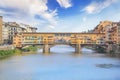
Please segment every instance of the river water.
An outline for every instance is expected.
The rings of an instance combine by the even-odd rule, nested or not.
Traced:
[[[93,51],[92,50],[83,48],[81,54],[75,54],[74,52],[74,48],[67,46],[56,46],[51,49],[51,54],[49,55],[43,55],[41,50],[38,51],[37,54],[30,54],[18,55],[14,56],[1,60],[0,61],[0,80],[120,80],[120,59],[107,57],[103,54],[98,54]]]

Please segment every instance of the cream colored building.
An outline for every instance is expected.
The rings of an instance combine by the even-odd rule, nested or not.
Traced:
[[[9,39],[8,43],[11,43],[9,44],[13,43],[13,38],[16,33],[19,33],[26,32],[26,29],[22,27],[20,27],[20,25],[18,23],[14,22],[8,22],[4,24],[7,26],[8,26],[9,34]]]
[[[2,27],[3,21],[2,20],[2,16],[0,16],[0,44],[2,44]]]
[[[28,25],[23,24],[19,24],[15,22],[7,22],[6,25],[9,26],[9,39],[8,43],[11,43],[9,44],[13,43],[13,38],[16,33],[30,32],[36,32],[37,28],[31,27]]]
[[[26,32],[26,29],[22,27],[18,26],[20,25],[15,22],[4,22],[2,25],[2,40],[3,44],[12,44],[14,35],[17,33]]]
[[[7,44],[9,40],[9,26],[8,26],[4,23],[3,22],[2,29],[2,38],[3,44]]]
[[[13,38],[16,33],[29,32],[36,32],[37,28],[29,26],[30,25],[23,24],[19,24],[15,22],[3,22],[3,18],[4,17],[0,16],[0,44],[12,44],[13,42]]]
[[[29,25],[27,25],[22,23],[18,25],[21,25],[19,26],[25,28],[27,30],[24,32],[36,32],[37,28],[33,27],[32,27]]]

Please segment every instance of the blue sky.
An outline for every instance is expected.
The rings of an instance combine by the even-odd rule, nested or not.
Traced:
[[[28,24],[38,28],[38,31],[45,32],[77,32],[86,31],[92,29],[101,21],[109,20],[114,22],[119,21],[120,21],[120,0],[0,0],[0,15],[3,16],[5,22],[9,21],[11,22],[15,22]]]

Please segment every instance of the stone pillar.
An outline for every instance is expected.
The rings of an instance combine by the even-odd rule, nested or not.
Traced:
[[[81,53],[81,45],[80,44],[76,44],[75,51],[75,53]]]
[[[108,44],[107,51],[108,54],[112,49],[112,44]]]
[[[50,48],[48,44],[44,44],[43,51],[44,54],[49,54],[50,52]]]
[[[116,46],[115,52],[117,53],[120,53],[120,47],[117,43]]]

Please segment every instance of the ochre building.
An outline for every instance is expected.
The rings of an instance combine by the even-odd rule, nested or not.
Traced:
[[[61,44],[104,44],[103,38],[104,34],[102,33],[98,34],[100,33],[66,33],[60,32],[62,33],[58,32],[59,33],[55,32],[57,33],[48,32],[50,33],[45,32],[47,33],[26,33],[16,34],[14,37],[13,41],[13,45],[16,47],[23,47],[25,45],[35,45],[50,44],[54,45]]]

